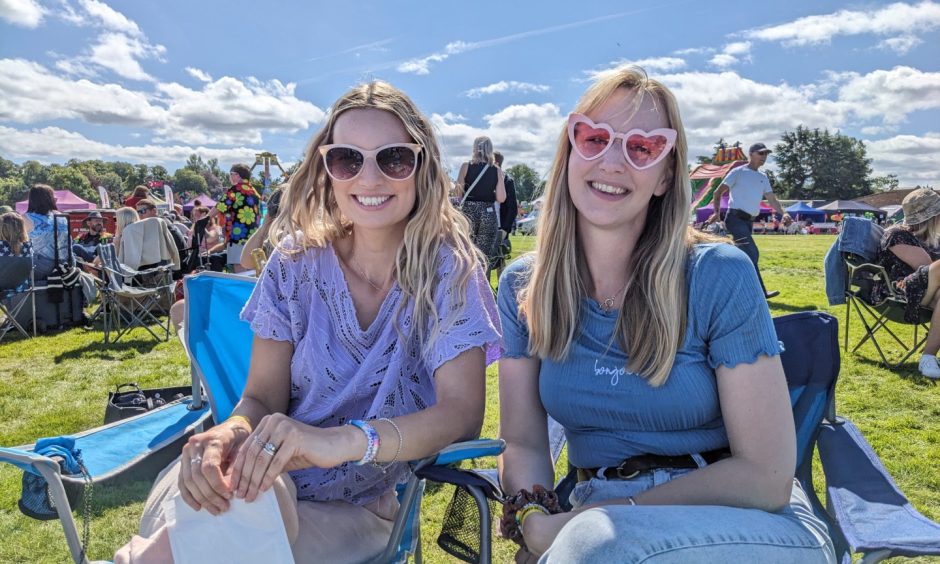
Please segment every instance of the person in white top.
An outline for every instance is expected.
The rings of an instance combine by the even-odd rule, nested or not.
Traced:
[[[759,214],[761,201],[765,199],[783,219],[789,219],[789,214],[785,212],[772,190],[768,176],[759,170],[765,163],[770,150],[762,143],[755,143],[750,147],[748,164],[734,169],[726,176],[722,183],[716,190],[713,197],[714,212],[706,223],[720,220],[720,204],[722,196],[726,191],[730,192],[728,210],[725,220],[726,230],[732,235],[735,245],[746,253],[753,263],[767,299],[780,295],[778,290],[767,292],[758,267],[759,252],[752,234],[753,222]]]

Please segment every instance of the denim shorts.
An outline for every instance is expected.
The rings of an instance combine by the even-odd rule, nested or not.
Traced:
[[[795,479],[790,504],[778,512],[722,506],[611,505],[583,511],[563,528],[548,551],[541,556],[540,563],[605,562],[682,563],[716,562],[835,563],[834,550],[825,524],[814,515],[810,502]],[[569,498],[575,510],[584,505],[633,496],[693,471],[689,469],[657,469],[628,480],[610,480],[595,478],[576,485]]]

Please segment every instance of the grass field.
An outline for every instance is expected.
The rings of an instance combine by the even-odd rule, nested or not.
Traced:
[[[8,446],[33,442],[34,438],[75,432],[102,423],[107,390],[123,382],[135,381],[145,388],[189,383],[189,370],[182,348],[176,340],[154,345],[140,329],[118,346],[103,346],[100,331],[75,330],[28,340],[8,336],[0,345],[0,445]],[[838,391],[838,411],[859,426],[916,508],[934,520],[940,520],[940,386],[920,376],[913,362],[897,372],[883,369],[873,348],[865,345],[857,355],[844,355]],[[827,308],[823,281],[822,258],[834,238],[830,236],[759,236],[762,270],[768,289],[781,289],[781,296],[770,302],[773,315],[815,309],[830,311],[844,323],[845,307]],[[66,562],[70,559],[58,521],[38,522],[21,515],[16,506],[20,488],[20,471],[5,465],[0,470],[0,562]],[[135,532],[149,484],[138,483],[95,493],[90,559],[106,559]],[[452,561],[435,544],[442,516],[452,493],[451,488],[431,488],[423,503],[423,551],[428,562]],[[484,436],[496,436],[498,411],[495,366],[488,370],[487,407]],[[514,550],[507,542],[496,541],[495,562],[510,562]],[[521,237],[512,240],[516,254],[530,249],[533,239]],[[856,342],[861,336],[861,325],[853,321],[851,339]]]

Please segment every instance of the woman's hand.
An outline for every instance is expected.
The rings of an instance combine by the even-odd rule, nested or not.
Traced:
[[[322,429],[309,426],[280,413],[275,413],[264,417],[238,453],[233,464],[232,483],[236,496],[251,502],[261,493],[267,491],[282,472],[312,467],[329,468],[360,458],[366,449],[366,436],[357,428],[346,426]]]
[[[232,461],[239,447],[248,436],[248,429],[236,424],[221,424],[205,432],[192,436],[182,450],[180,475],[178,483],[180,492],[184,502],[197,511],[203,508],[216,516],[229,508],[228,500],[232,497],[232,484],[226,477],[229,472]]]

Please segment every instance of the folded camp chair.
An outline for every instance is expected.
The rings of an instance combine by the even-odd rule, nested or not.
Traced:
[[[214,420],[224,422],[238,402],[247,379],[250,356],[250,343],[253,337],[249,324],[239,319],[239,314],[254,288],[257,279],[242,275],[208,272],[202,272],[184,278],[186,312],[182,340],[190,359],[194,379],[201,382],[207,394]],[[461,478],[462,471],[449,467],[463,460],[501,454],[504,446],[503,441],[482,439],[452,444],[433,456],[409,463],[414,471],[404,486],[399,488],[400,507],[387,548],[374,562],[404,562],[410,554],[420,563],[420,503],[427,478],[436,481],[447,481]],[[470,485],[480,518],[486,525],[479,530],[486,548],[481,561],[490,562],[489,513],[483,485]]]
[[[921,350],[927,338],[932,311],[923,307],[919,308],[919,319],[913,324],[903,319],[907,303],[905,297],[896,291],[883,266],[864,262],[859,256],[846,253],[844,257],[848,276],[848,284],[846,290],[846,324],[844,338],[844,349],[848,350],[849,342],[850,308],[854,310],[865,329],[865,334],[852,350],[853,354],[870,339],[884,364],[888,368],[896,368],[908,360],[912,355]],[[878,339],[880,332],[889,335],[900,348],[902,352],[892,355]],[[901,325],[913,325],[913,337],[907,340],[901,338],[890,324]],[[876,284],[886,287],[889,293],[885,299],[878,301],[873,300],[872,292]]]
[[[0,258],[0,312],[3,316],[0,320],[0,341],[10,331],[15,329],[25,337],[30,336],[17,319],[22,309],[28,302],[32,302],[33,335],[36,335],[35,301],[33,275],[33,263],[31,257],[19,257],[5,256]]]
[[[135,327],[144,327],[156,341],[168,340],[170,323],[169,315],[163,323],[157,317],[162,311],[161,300],[172,304],[172,265],[160,266],[144,270],[132,270],[119,262],[114,244],[100,244],[98,250],[101,261],[101,278],[98,282],[101,301],[101,311],[104,322],[104,343],[116,342]],[[136,276],[148,279],[153,284],[146,286],[135,286],[130,283]],[[162,331],[162,338],[149,327],[151,323],[157,324]],[[111,332],[116,334],[111,339]]]
[[[209,416],[208,406],[198,394],[166,404],[146,413],[73,435],[76,448],[80,450],[91,481],[90,487],[96,489],[131,480],[153,480],[161,470],[177,457],[189,436],[202,429]],[[82,539],[72,513],[72,508],[81,497],[86,482],[82,475],[64,475],[57,461],[34,452],[34,444],[13,448],[0,448],[0,462],[12,464],[27,472],[40,475],[46,480],[50,497],[60,520],[73,561],[77,564],[89,564],[85,553],[88,538]],[[90,508],[86,506],[83,511],[86,528],[90,515]]]
[[[774,323],[778,337],[784,348],[781,358],[788,384],[797,437],[797,462],[795,474],[813,505],[814,512],[827,523],[840,562],[851,564],[853,554],[863,554],[862,562],[876,562],[892,556],[940,555],[940,525],[929,520],[914,509],[895,484],[871,447],[852,423],[835,415],[835,388],[840,366],[837,319],[824,312],[801,312],[775,318]],[[814,490],[812,471],[813,453],[817,446],[826,480],[826,506],[821,503]],[[555,485],[560,501],[565,504],[575,482],[572,472]],[[549,421],[550,438],[557,430],[559,424]],[[495,487],[495,496],[501,495]]]

